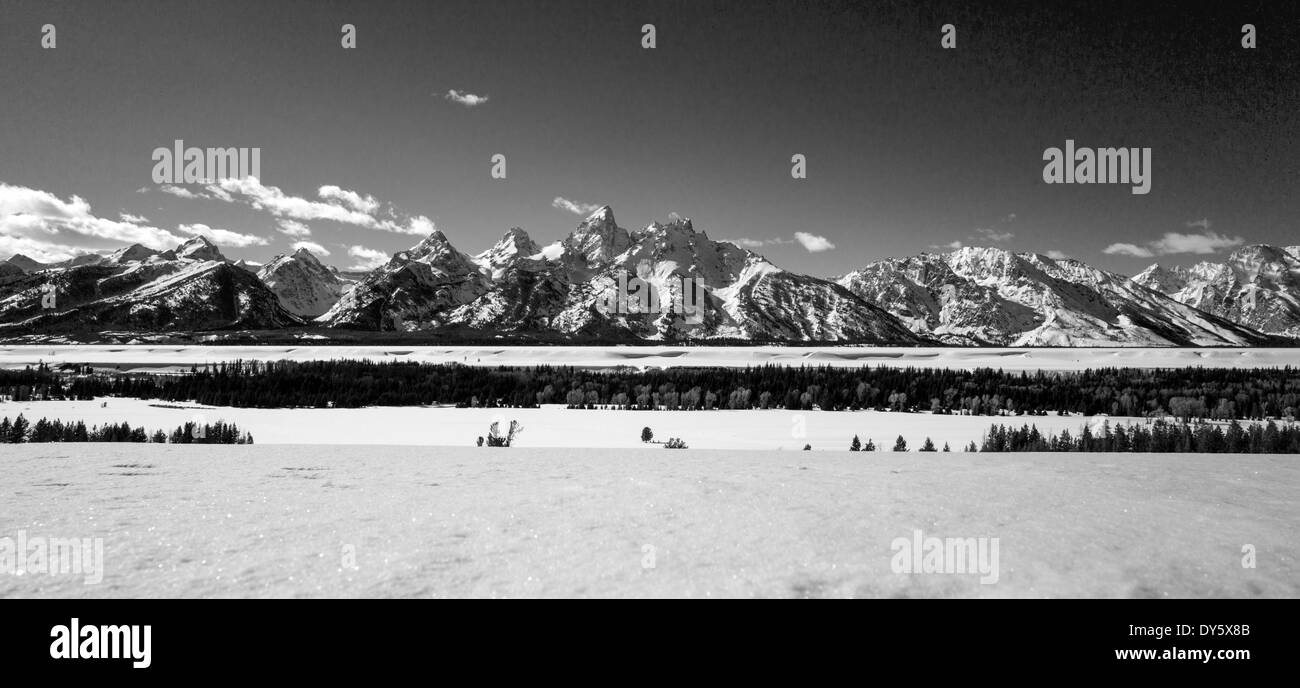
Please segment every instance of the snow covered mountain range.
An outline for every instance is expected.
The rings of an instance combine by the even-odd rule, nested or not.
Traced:
[[[1235,250],[1224,263],[1202,262],[1188,268],[1172,267],[1166,269],[1155,263],[1134,278],[1134,282],[1169,296],[1179,302],[1263,332],[1291,337],[1300,337],[1300,246],[1283,247],[1252,245]]]
[[[0,339],[27,340],[64,336],[92,339],[112,333],[172,333],[218,337],[224,332],[289,331],[327,337],[390,333],[455,337],[539,336],[564,341],[677,341],[690,340],[835,341],[885,345],[948,344],[1031,346],[1246,346],[1285,342],[1269,335],[1300,337],[1300,252],[1258,245],[1239,250],[1223,265],[1205,263],[1186,270],[1153,266],[1133,280],[1071,260],[978,247],[878,261],[833,280],[787,272],[753,251],[709,237],[684,218],[627,231],[606,205],[585,219],[565,239],[542,247],[519,228],[510,229],[492,248],[472,256],[457,250],[439,230],[365,275],[343,274],[303,248],[258,267],[228,261],[210,241],[199,236],[162,253],[136,244],[105,256],[88,254],[51,266],[18,255],[0,263]],[[636,289],[655,292],[659,309],[605,309],[610,295]],[[690,317],[686,291],[702,294],[700,317]]]
[[[837,282],[903,320],[914,331],[952,343],[987,344],[1010,346],[1247,346],[1265,343],[1264,334],[1200,310],[1126,278],[1071,259],[1055,259],[1032,253],[1014,253],[1003,249],[966,247],[946,254],[930,254],[878,261],[841,277]]]

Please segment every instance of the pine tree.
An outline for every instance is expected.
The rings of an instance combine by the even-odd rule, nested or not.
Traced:
[[[9,443],[21,443],[26,441],[26,437],[29,426],[28,422],[22,414],[19,414],[10,428]]]
[[[935,452],[936,448],[930,437],[927,437],[923,445],[919,451],[924,452]]]
[[[907,452],[908,448],[907,444],[904,438],[900,435],[897,439],[893,449],[894,452]]]
[[[642,429],[641,434],[641,441],[644,443],[648,443],[653,441],[653,432],[651,428],[647,426]]]
[[[850,451],[860,451],[862,446],[859,436],[855,435],[852,440],[850,446]]]

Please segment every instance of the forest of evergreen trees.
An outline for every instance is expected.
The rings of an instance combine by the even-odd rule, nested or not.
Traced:
[[[1107,368],[1078,371],[1011,372],[986,368],[971,370],[949,369],[762,365],[741,368],[585,369],[564,366],[491,367],[403,362],[314,361],[310,362],[233,362],[193,368],[188,374],[120,373],[77,366],[56,370],[44,365],[0,372],[0,398],[24,401],[39,399],[83,399],[112,396],[256,408],[402,406],[441,404],[482,407],[532,407],[542,404],[565,404],[571,407],[688,410],[728,409],[851,410],[867,409],[982,415],[1098,414],[1220,420],[1294,418],[1300,405],[1300,368],[1186,368],[1166,369]]]
[[[1085,425],[1076,436],[1065,430],[1058,434],[1044,435],[1033,425],[1022,425],[1020,429],[996,424],[986,434],[979,448],[980,452],[1122,452],[1145,453],[1300,453],[1300,427],[1290,424],[1280,425],[1275,422],[1242,424],[1236,421],[1225,424],[1205,422],[1171,422],[1157,420],[1145,425],[1105,424],[1095,433]]]
[[[68,442],[113,442],[195,444],[254,444],[251,434],[240,431],[236,425],[219,421],[213,424],[198,424],[189,421],[168,434],[161,430],[150,433],[142,427],[133,427],[129,423],[107,424],[88,428],[83,421],[67,422],[43,418],[31,424],[23,415],[19,414],[13,421],[6,416],[0,419],[0,444]]]

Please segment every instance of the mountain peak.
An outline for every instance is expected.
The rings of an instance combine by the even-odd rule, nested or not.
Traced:
[[[571,235],[564,240],[564,245],[576,254],[581,256],[590,264],[607,262],[627,249],[632,243],[628,232],[617,225],[611,208],[607,204],[583,220]]]
[[[38,272],[46,268],[47,266],[24,255],[16,253],[8,259],[8,263],[15,266],[28,273]]]
[[[118,250],[109,255],[108,260],[113,263],[120,264],[135,262],[142,262],[159,253],[138,243],[136,243]]]
[[[206,237],[202,235],[197,235],[177,246],[175,250],[177,258],[205,261],[225,261],[225,258],[217,247]]]

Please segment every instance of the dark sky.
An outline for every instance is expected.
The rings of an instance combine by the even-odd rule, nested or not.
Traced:
[[[1183,263],[1215,258],[1237,241],[1299,245],[1300,22],[1293,2],[1223,3],[1215,11],[1197,12],[1190,3],[1078,3],[1074,10],[994,3],[682,1],[246,2],[0,2],[0,253],[117,248],[135,225],[184,238],[195,223],[255,237],[266,244],[226,248],[227,256],[263,262],[300,240],[315,242],[342,268],[364,261],[358,247],[388,253],[413,245],[421,237],[319,218],[320,186],[332,185],[375,197],[393,224],[426,215],[462,250],[478,253],[512,226],[522,226],[543,245],[568,233],[582,217],[552,206],[553,198],[613,206],[620,224],[632,228],[681,213],[714,238],[771,242],[756,249],[790,270],[835,275],[881,257],[919,253],[955,242],[1070,255],[1109,269],[1132,274],[1150,262]],[[193,145],[261,147],[261,184],[289,197],[279,209],[250,207],[254,194],[192,200],[163,192],[151,181],[152,151],[179,138]],[[1081,145],[1151,147],[1152,192],[1134,196],[1126,185],[1045,185],[1042,151],[1069,138]],[[798,231],[827,239],[836,249],[811,253],[793,238]],[[276,230],[277,220],[297,217],[312,233],[292,238]],[[358,49],[342,50],[339,29],[346,22],[358,27]],[[489,98],[473,108],[445,97],[451,88]],[[957,49],[940,49],[940,26],[957,25]],[[1241,24],[1257,25],[1258,49],[1241,48]],[[490,179],[490,157],[506,155],[508,179]],[[808,179],[792,180],[790,157],[807,155]],[[656,24],[658,48],[641,48],[641,25]],[[57,49],[41,49],[41,25],[57,26]],[[1103,252],[1123,242],[1154,258]],[[90,205],[69,211],[73,195]]]

